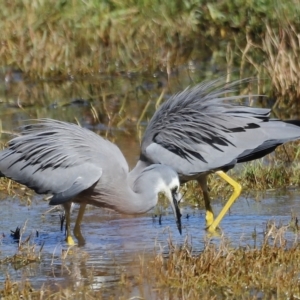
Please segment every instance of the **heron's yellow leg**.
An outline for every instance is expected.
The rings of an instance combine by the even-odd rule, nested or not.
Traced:
[[[213,223],[214,219],[214,215],[213,210],[211,206],[209,194],[207,184],[207,176],[201,176],[197,181],[201,187],[203,194],[204,201],[205,203],[206,215],[205,220],[206,218],[206,227],[208,227]]]
[[[81,203],[80,206],[78,214],[74,228],[74,234],[75,236],[78,240],[79,245],[83,245],[85,244],[85,240],[83,236],[82,237],[81,228],[81,224],[83,217],[85,211],[86,205],[85,203]]]
[[[214,219],[214,215],[212,207],[211,207],[209,194],[207,190],[205,190],[204,192],[203,190],[204,203],[205,201],[206,215],[205,219],[206,221],[206,226],[208,227],[213,223]]]
[[[70,202],[66,202],[68,203],[63,204],[65,210],[66,224],[66,241],[68,245],[75,245],[75,243],[71,235],[70,223],[71,207],[72,203]]]
[[[241,192],[241,185],[239,184],[235,181],[232,178],[222,171],[217,171],[216,174],[217,174],[231,185],[232,185],[234,190],[231,196],[217,217],[213,222],[208,228],[209,231],[213,231],[216,230],[216,229],[223,218],[234,202],[239,196]]]

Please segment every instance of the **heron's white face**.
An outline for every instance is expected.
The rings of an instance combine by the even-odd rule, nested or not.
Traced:
[[[177,201],[178,203],[182,201],[183,199],[182,195],[179,191],[180,187],[180,183],[178,179],[179,178],[174,178],[171,182],[168,187],[169,191],[171,191],[171,192],[170,196],[172,197],[176,196]]]
[[[173,178],[171,182],[168,184],[167,184],[163,181],[160,182],[158,186],[157,184],[157,191],[158,193],[161,192],[171,201],[173,201],[173,197],[175,194],[176,198],[176,199],[180,200],[181,196],[180,198],[181,194],[179,192],[180,183],[178,179],[179,178]]]
[[[180,182],[179,181],[177,177],[175,178],[173,178],[168,187],[169,187],[170,190],[174,192],[179,193]]]

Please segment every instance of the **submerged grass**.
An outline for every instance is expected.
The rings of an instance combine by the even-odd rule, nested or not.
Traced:
[[[31,236],[29,236],[25,241],[21,241],[21,238],[18,244],[18,251],[14,255],[6,257],[0,260],[0,265],[5,264],[9,264],[16,270],[20,269],[32,263],[36,263],[41,261],[41,254],[43,247],[43,245],[38,247],[38,246],[33,243],[30,242]],[[16,232],[12,232],[12,235],[15,235]],[[18,227],[16,230],[20,230]],[[36,249],[39,248],[39,250]]]

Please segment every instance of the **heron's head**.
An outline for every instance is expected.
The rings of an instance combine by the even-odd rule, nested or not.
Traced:
[[[161,177],[156,187],[157,188],[156,193],[163,192],[169,201],[172,208],[178,229],[181,235],[182,232],[181,221],[181,213],[178,205],[182,197],[181,193],[179,192],[180,184],[179,178],[177,172],[169,166],[161,165],[153,165],[147,168],[152,168],[156,169],[159,175],[155,178]]]
[[[158,194],[163,193],[168,199],[171,205],[174,215],[178,229],[181,235],[182,230],[181,225],[181,214],[179,209],[178,204],[181,199],[181,195],[179,192],[180,183],[178,175],[176,171],[170,167],[165,165],[159,164],[153,164],[142,170],[142,172],[135,179],[132,186],[133,190],[137,193],[141,193],[145,192],[145,187],[148,187],[147,193],[154,193],[156,201],[157,204]]]

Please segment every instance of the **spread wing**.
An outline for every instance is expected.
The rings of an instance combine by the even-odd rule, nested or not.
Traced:
[[[8,144],[8,148],[4,149],[0,154],[0,171],[3,175],[12,179],[31,188],[38,193],[43,194],[54,194],[50,204],[60,204],[68,200],[94,184],[101,178],[103,171],[103,164],[108,161],[110,156],[116,153],[121,164],[125,169],[128,168],[126,161],[118,148],[113,144],[90,131],[73,124],[48,119],[44,119],[35,124],[24,126],[21,131],[21,135],[11,140]]]
[[[150,121],[146,129],[142,143],[141,160],[146,160],[152,163],[159,163],[171,166],[181,175],[189,176],[213,170],[231,167],[238,162],[246,161],[260,157],[272,151],[280,144],[289,140],[299,138],[300,134],[300,128],[292,124],[288,124],[282,121],[269,119],[270,109],[255,108],[236,104],[236,100],[248,97],[231,95],[237,88],[240,81],[229,84],[221,84],[219,80],[195,86],[175,95],[166,101],[156,112]]]

